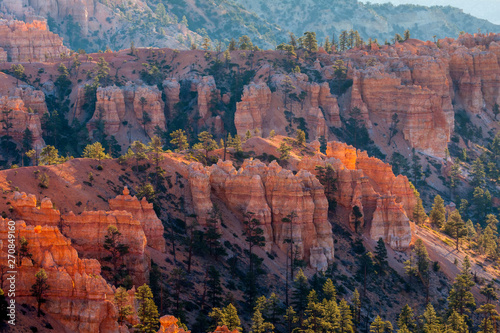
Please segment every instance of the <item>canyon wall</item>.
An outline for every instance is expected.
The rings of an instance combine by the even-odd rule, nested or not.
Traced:
[[[14,20],[0,20],[0,46],[7,54],[7,60],[13,62],[41,62],[53,59],[59,59],[61,54],[69,54],[69,51],[63,44],[62,38],[48,30],[47,22],[35,20],[30,23]]]
[[[107,332],[118,332],[119,328],[117,323],[118,313],[112,302],[114,291],[106,282],[101,275],[101,267],[98,261],[94,259],[80,259],[70,240],[62,235],[57,227],[50,226],[28,225],[21,221],[15,224],[16,238],[24,237],[28,242],[28,250],[32,255],[32,259],[24,258],[21,265],[17,267],[16,288],[16,304],[26,303],[36,306],[35,299],[31,295],[31,287],[35,282],[35,273],[42,268],[47,272],[49,289],[46,293],[46,297],[49,301],[42,305],[42,310],[49,314],[64,325],[70,331],[82,333]],[[9,229],[8,220],[0,218],[0,262],[2,266],[7,266],[8,235]]]

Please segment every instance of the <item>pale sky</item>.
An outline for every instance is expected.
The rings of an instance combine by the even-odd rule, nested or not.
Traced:
[[[435,5],[442,5],[444,6],[449,5],[463,9],[463,11],[479,18],[486,19],[495,24],[500,24],[500,0],[368,0],[361,0],[362,2],[383,3],[391,2],[395,5],[404,4],[410,4],[430,6]]]

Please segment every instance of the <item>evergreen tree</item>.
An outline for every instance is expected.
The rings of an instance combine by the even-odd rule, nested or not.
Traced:
[[[425,210],[423,206],[422,200],[420,197],[420,195],[418,195],[416,204],[414,208],[413,214],[413,218],[416,224],[420,225],[421,224],[426,220],[427,216],[425,212]]]
[[[30,292],[31,290],[31,295],[35,297],[37,304],[37,317],[40,317],[41,313],[41,305],[47,301],[46,294],[50,287],[48,283],[48,275],[43,268],[38,270],[35,276],[35,283],[31,287]]]
[[[124,256],[129,253],[129,246],[121,242],[121,234],[118,230],[116,226],[110,224],[107,229],[107,233],[105,236],[103,247],[109,252],[109,256],[105,256],[104,260],[110,263],[111,267],[107,269],[111,271],[111,275],[115,285],[125,276],[123,276],[126,272],[126,267],[124,264],[120,265],[118,264]]]
[[[304,131],[299,129],[298,131],[297,129],[297,134],[296,139],[298,144],[302,146],[303,145],[305,144],[306,140],[306,135]]]
[[[19,240],[19,242],[18,249],[19,247],[17,259],[18,259],[18,265],[20,266],[22,263],[22,259],[25,258],[30,259],[32,262],[32,255],[29,250],[29,243],[26,239],[25,237],[21,236]]]
[[[329,277],[325,282],[323,286],[323,294],[325,295],[325,299],[330,300],[336,300],[336,296],[337,294],[336,289],[331,279]]]
[[[474,297],[471,291],[471,289],[475,284],[472,279],[471,268],[471,264],[468,256],[466,256],[463,263],[461,273],[457,275],[450,291],[448,299],[450,309],[458,312],[462,316],[466,315],[476,305]]]
[[[380,316],[377,315],[377,316],[370,326],[370,333],[391,333],[393,332],[393,328],[391,323],[389,322],[391,321],[383,321]]]
[[[40,155],[40,161],[42,165],[51,165],[59,163],[61,159],[58,153],[58,149],[51,145],[48,145],[42,149]]]
[[[499,297],[498,298],[497,289],[495,284],[493,281],[489,281],[488,284],[487,284],[481,288],[480,293],[486,297],[487,299],[487,304],[489,304],[493,301],[497,301]]]
[[[114,298],[114,302],[117,307],[118,313],[118,322],[121,326],[127,317],[133,313],[133,310],[132,305],[129,304],[129,296],[125,288],[121,287],[120,287],[115,291]]]
[[[448,318],[446,325],[448,330],[446,331],[452,330],[453,333],[467,333],[469,332],[468,327],[464,319],[464,316],[462,316],[457,312],[455,311],[454,310]]]
[[[423,176],[423,173],[422,166],[420,163],[420,158],[416,153],[414,148],[413,147],[412,154],[412,160],[411,169],[413,180],[413,185],[414,183],[417,187],[419,183],[420,183]]]
[[[200,133],[199,132],[198,138],[199,142],[200,140],[201,148],[205,150],[205,157],[208,162],[208,153],[213,150],[218,148],[216,141],[213,138],[212,134],[206,131],[204,131]]]
[[[217,307],[221,304],[222,299],[221,295],[223,291],[220,279],[220,273],[215,267],[211,265],[207,272],[207,294],[211,307]]]
[[[339,328],[338,332],[341,333],[354,333],[354,326],[352,320],[352,315],[350,307],[344,299],[342,299],[339,304],[340,317],[339,324]]]
[[[305,330],[313,332],[319,332],[326,328],[327,324],[325,320],[325,309],[322,302],[321,304],[318,300],[317,294],[315,290],[311,290],[308,297],[308,303],[307,307],[305,311],[306,315],[306,319],[304,321],[303,325]]]
[[[165,171],[161,168],[160,163],[164,158],[163,143],[159,137],[155,135],[151,139],[147,147],[147,151],[151,154],[151,160],[153,161],[155,169],[155,189],[159,190],[159,183],[161,179],[163,179]]]
[[[293,289],[291,298],[292,302],[291,303],[294,309],[298,313],[300,326],[302,326],[304,317],[304,313],[308,303],[308,297],[310,289],[309,288],[309,283],[301,268],[297,274],[296,274],[293,285]]]
[[[383,238],[379,238],[375,251],[375,257],[377,260],[379,265],[382,272],[384,272],[387,267],[388,267],[388,263],[387,259],[388,259],[386,246],[384,241]]]
[[[221,326],[225,325],[231,331],[235,330],[242,331],[241,322],[238,316],[237,310],[231,302],[229,305],[224,308],[213,308],[209,315],[214,321],[217,326]]]
[[[316,34],[315,32],[305,32],[304,35],[304,47],[310,52],[316,52],[318,51],[318,47],[317,43]]]
[[[268,333],[268,332],[272,333],[274,329],[274,325],[270,323],[265,321],[261,313],[258,309],[256,309],[252,317],[252,321],[250,333]]]
[[[279,148],[277,149],[280,154],[280,155],[279,159],[282,161],[286,161],[289,159],[291,150],[292,150],[292,147],[288,146],[285,142],[282,142]]]
[[[448,220],[444,226],[444,231],[449,235],[455,239],[456,243],[456,250],[459,251],[459,242],[461,238],[467,236],[467,229],[465,224],[460,215],[459,210],[455,210],[449,215]]]
[[[471,179],[470,183],[474,188],[479,187],[479,188],[484,187],[485,183],[486,176],[483,163],[480,158],[478,158],[473,162],[472,166],[471,173],[470,172]]]
[[[442,333],[443,331],[443,327],[441,323],[441,320],[437,315],[434,308],[430,302],[427,306],[425,311],[423,315],[423,332],[426,333]]]
[[[434,199],[434,201],[431,212],[430,212],[429,216],[431,223],[435,225],[437,228],[441,228],[444,225],[445,221],[445,212],[444,201],[441,197],[440,195],[436,195]]]
[[[411,308],[407,303],[402,309],[398,317],[397,324],[397,326],[401,329],[405,326],[409,331],[413,331],[416,327],[413,310]]]
[[[109,84],[109,65],[103,57],[99,57],[96,67],[94,70],[94,78],[95,82],[101,85],[105,86]]]
[[[84,149],[83,153],[83,157],[86,158],[97,159],[99,162],[103,159],[109,158],[109,155],[105,153],[105,149],[104,148],[100,142],[95,142],[95,143],[87,145]]]
[[[361,304],[360,295],[357,289],[355,289],[353,293],[352,300],[353,309],[354,313],[353,314],[354,318],[354,322],[358,328],[361,322]]]
[[[405,41],[409,39],[410,39],[410,30],[408,29],[407,28],[404,32],[404,41]]]
[[[137,315],[139,319],[139,324],[134,326],[139,332],[146,333],[156,333],[159,327],[159,315],[157,307],[153,300],[153,295],[149,286],[145,284],[138,288],[135,294],[135,297],[139,304],[137,311]]]
[[[492,304],[485,304],[475,311],[483,318],[480,325],[481,330],[477,333],[494,333],[498,332],[497,327],[498,329],[500,318],[500,314],[496,310],[496,306]]]
[[[139,162],[143,160],[147,160],[148,159],[147,152],[147,146],[141,142],[139,141],[134,141],[131,146],[131,150],[132,154],[130,155],[135,158],[136,162],[136,170],[138,173],[139,169]]]

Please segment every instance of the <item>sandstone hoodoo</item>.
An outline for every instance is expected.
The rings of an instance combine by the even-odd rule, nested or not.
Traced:
[[[35,273],[43,268],[48,276],[47,282],[49,286],[46,296],[50,301],[43,305],[43,311],[59,321],[70,331],[83,333],[104,332],[117,332],[119,328],[117,321],[118,313],[112,301],[114,290],[101,276],[101,266],[96,259],[80,259],[70,240],[62,235],[57,227],[52,226],[28,225],[20,221],[15,224],[17,238],[23,237],[28,242],[31,259],[25,257],[17,268],[16,285],[16,302],[18,307],[23,303],[36,305],[35,300],[31,295],[31,287],[35,282]],[[3,268],[8,266],[8,244],[9,220],[0,218],[0,264]]]

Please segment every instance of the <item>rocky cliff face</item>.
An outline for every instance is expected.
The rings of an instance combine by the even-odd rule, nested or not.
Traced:
[[[126,211],[131,213],[134,219],[140,221],[146,237],[148,246],[165,253],[165,247],[164,228],[161,221],[157,216],[153,209],[153,204],[147,202],[145,196],[140,202],[135,196],[131,196],[127,187],[125,187],[123,191],[123,195],[119,195],[114,199],[109,199],[109,205],[111,210],[122,211]]]
[[[166,121],[164,111],[164,103],[162,99],[162,94],[156,86],[137,85],[129,81],[124,87],[111,86],[105,87],[98,87],[96,94],[96,108],[92,117],[87,126],[91,135],[98,122],[103,122],[106,134],[111,135],[117,135],[121,133],[123,137],[132,136],[130,126],[135,129],[134,132],[142,131],[145,134],[150,137],[154,136],[155,129],[158,125],[159,129],[165,130]],[[80,108],[84,103],[76,101],[76,115],[81,118],[85,115]],[[79,93],[78,99],[84,99],[83,86],[81,86],[82,93]]]
[[[47,61],[47,60],[59,58],[61,54],[68,54],[69,50],[64,46],[61,38],[57,35],[49,31],[46,22],[35,20],[31,23],[14,20],[0,20],[0,45],[7,53],[7,57],[8,61],[16,62]]]
[[[40,224],[59,228],[65,236],[71,239],[76,250],[83,256],[101,260],[110,254],[103,247],[108,226],[114,225],[122,235],[119,241],[129,247],[129,253],[124,256],[123,260],[129,270],[135,284],[140,285],[147,281],[149,273],[149,254],[145,247],[147,241],[143,226],[146,227],[148,234],[158,233],[149,241],[156,249],[164,250],[165,244],[158,238],[163,236],[163,228],[149,204],[141,202],[129,196],[120,196],[112,202],[114,207],[122,209],[128,203],[132,203],[123,210],[101,211],[86,211],[79,215],[73,213],[61,214],[59,210],[54,209],[52,201],[48,198],[43,198],[38,208],[35,195],[26,195],[25,193],[15,192],[12,202],[12,206],[17,217],[23,220],[29,225],[36,225]],[[141,222],[137,218],[142,218]]]
[[[166,98],[167,110],[169,119],[175,118],[176,114],[175,106],[180,100],[180,85],[176,78],[171,78],[163,81],[163,87]]]
[[[389,165],[375,158],[368,157],[366,152],[357,151],[351,146],[336,142],[328,142],[327,159],[316,158],[314,163],[306,163],[310,165],[323,165],[331,164],[336,171],[338,189],[334,195],[338,206],[337,210],[341,221],[347,221],[353,230],[357,228],[356,224],[363,229],[376,241],[381,236],[393,249],[407,249],[411,240],[411,230],[407,214],[412,214],[416,201],[414,194],[406,177],[400,175],[395,177]],[[353,212],[355,205],[359,208],[363,215],[357,222]]]
[[[209,168],[204,168],[198,164],[190,165],[191,171],[189,179],[195,207],[199,206],[196,214],[201,221],[206,221],[208,209],[212,204],[210,200],[210,188],[235,213],[243,220],[246,213],[252,212],[256,218],[260,220],[266,244],[265,249],[269,252],[274,244],[286,252],[289,246],[284,240],[292,237],[297,258],[308,260],[313,267],[319,270],[324,270],[333,259],[334,248],[331,227],[327,218],[328,204],[322,186],[316,178],[306,171],[302,171],[295,175],[289,170],[283,169],[275,161],[268,166],[258,160],[246,160],[240,169],[236,171],[231,162],[221,162]],[[282,220],[293,213],[292,222],[287,224]]]
[[[27,225],[23,222],[16,222],[16,237],[24,237],[28,242],[30,252],[33,256],[32,261],[25,258],[21,265],[17,267],[16,290],[16,300],[17,304],[25,303],[35,305],[30,289],[35,281],[35,274],[41,267],[46,271],[50,288],[47,293],[47,297],[50,301],[42,305],[42,310],[52,316],[64,325],[70,331],[82,333],[105,332],[118,332],[119,328],[117,322],[118,313],[112,301],[114,290],[106,282],[100,274],[102,268],[96,259],[80,259],[70,240],[62,235],[57,227],[34,225]],[[2,266],[7,265],[8,226],[8,220],[0,218],[0,262]]]
[[[279,134],[288,135],[292,134],[296,123],[302,124],[306,129],[311,140],[323,136],[328,137],[328,127],[333,126],[337,127],[341,125],[337,100],[330,92],[329,85],[325,82],[321,84],[308,82],[308,75],[298,73],[290,76],[278,74],[271,76],[272,85],[278,89],[273,94],[265,82],[255,83],[245,86],[241,102],[237,103],[237,109],[235,115],[235,124],[238,134],[242,136],[248,131],[266,135],[273,129]]]
[[[178,321],[178,319],[173,316],[169,315],[167,315],[160,318],[160,326],[161,324],[160,330],[156,333],[189,333],[192,331],[186,331],[182,328],[181,328],[177,325]]]
[[[33,138],[32,148],[41,149],[45,144],[42,135],[41,121],[40,120],[43,113],[35,113],[34,110],[46,110],[45,102],[41,102],[39,98],[41,91],[36,91],[32,94],[29,93],[29,89],[24,90],[19,88],[19,93],[31,106],[29,109],[22,98],[19,96],[0,96],[0,107],[2,124],[0,128],[0,135],[10,135],[16,143],[21,144],[22,142],[25,129],[27,128],[31,131]]]

